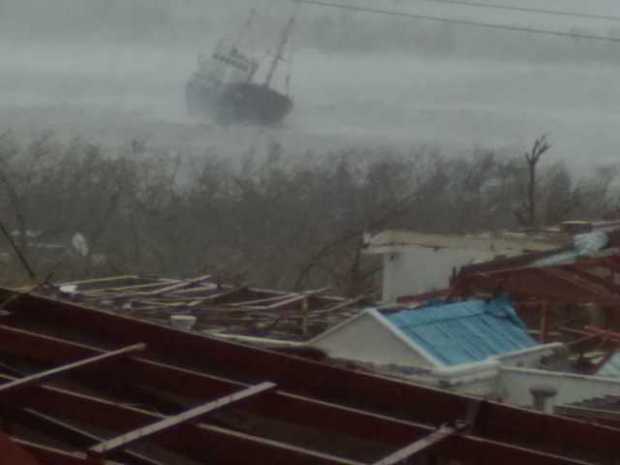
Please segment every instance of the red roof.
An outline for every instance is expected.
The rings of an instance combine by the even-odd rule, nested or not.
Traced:
[[[106,463],[111,460],[127,464],[261,463],[268,464],[342,464],[401,463],[420,454],[463,463],[546,464],[612,463],[618,458],[620,430],[544,414],[436,390],[269,351],[252,348],[90,308],[33,295],[21,295],[5,305],[10,314],[0,321],[0,344],[2,419],[14,441],[44,465]],[[0,445],[0,457],[10,447]],[[16,464],[28,464],[26,457]],[[0,297],[11,295],[5,290]]]

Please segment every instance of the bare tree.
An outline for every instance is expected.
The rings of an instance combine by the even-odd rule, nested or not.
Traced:
[[[527,195],[525,205],[520,209],[515,212],[517,219],[521,225],[534,229],[537,225],[537,170],[538,164],[543,154],[547,152],[551,147],[547,140],[546,135],[543,135],[536,139],[530,151],[523,154],[527,164],[528,173],[527,190]]]

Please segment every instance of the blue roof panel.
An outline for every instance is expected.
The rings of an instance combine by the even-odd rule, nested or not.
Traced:
[[[508,298],[499,298],[491,301],[475,300],[451,303],[442,303],[412,310],[408,309],[385,317],[412,341],[420,346],[445,365],[454,365],[482,361],[491,356],[533,347],[538,343],[528,335],[526,327],[517,315]]]

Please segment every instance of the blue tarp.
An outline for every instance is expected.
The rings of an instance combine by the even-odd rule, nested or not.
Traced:
[[[423,348],[441,362],[448,366],[481,361],[491,356],[533,347],[538,343],[530,337],[524,324],[517,315],[509,299],[499,298],[490,301],[476,300],[437,304],[413,310],[405,310],[385,317],[403,332],[409,339]]]
[[[596,231],[577,235],[573,238],[573,245],[572,250],[556,254],[534,262],[530,266],[542,267],[547,266],[552,266],[573,263],[583,257],[589,257],[594,256],[599,253],[608,245],[609,241],[608,235],[602,231]]]
[[[620,378],[620,352],[617,352],[601,367],[597,374],[599,376],[607,377]]]

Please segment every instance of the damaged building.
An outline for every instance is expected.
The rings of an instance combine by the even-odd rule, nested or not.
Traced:
[[[460,395],[293,356],[241,345],[31,293],[18,295],[4,291],[2,297],[6,304],[0,328],[2,375],[2,457],[12,453],[16,464],[169,464],[216,463],[325,464],[469,463],[545,464],[617,464],[620,429],[508,406],[494,401]]]
[[[617,361],[620,338],[614,330],[620,291],[616,233],[607,233],[558,247],[500,257],[481,263],[463,265],[444,289],[401,297],[389,303],[372,301],[368,296],[344,297],[330,295],[327,289],[290,292],[226,283],[207,275],[186,279],[121,276],[56,284],[42,283],[20,291],[1,290],[0,338],[1,418],[0,455],[16,465],[112,464],[187,465],[206,463],[333,464],[549,464],[620,464],[618,405],[620,394]]]

